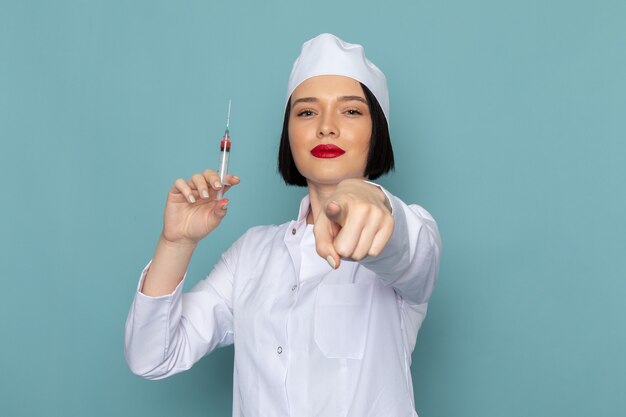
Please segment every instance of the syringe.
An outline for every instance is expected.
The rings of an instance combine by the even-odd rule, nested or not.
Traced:
[[[222,187],[217,194],[217,200],[221,200],[223,198],[224,188],[226,185],[225,181],[228,171],[229,156],[230,152],[231,143],[229,131],[229,127],[231,104],[231,100],[229,100],[228,111],[225,133],[220,143],[220,166],[219,170],[220,180]]]

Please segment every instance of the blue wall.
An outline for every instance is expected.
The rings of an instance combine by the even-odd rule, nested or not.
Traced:
[[[420,416],[618,416],[626,411],[626,266],[624,259],[626,244],[626,3],[620,0],[576,1],[314,1],[223,1],[3,1],[0,5],[0,269],[3,290],[0,305],[0,416],[230,416],[233,349],[219,350],[188,372],[157,383],[141,380],[127,370],[123,357],[123,325],[140,270],[150,258],[159,233],[165,194],[175,179],[217,164],[216,146],[223,129],[228,98],[233,98],[232,129],[234,144],[231,168],[243,181],[232,193],[229,215],[218,233],[203,242],[191,265],[188,287],[202,278],[222,251],[251,225],[283,222],[295,216],[302,189],[286,189],[274,170],[287,76],[303,41],[325,30],[362,45],[388,76],[391,96],[391,132],[397,156],[397,172],[381,182],[404,200],[426,206],[438,220],[445,245],[441,276],[413,356],[416,403]]]

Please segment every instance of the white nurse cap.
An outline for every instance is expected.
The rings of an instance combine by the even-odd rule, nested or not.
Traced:
[[[387,85],[385,76],[379,68],[366,58],[362,45],[348,43],[331,34],[324,33],[304,43],[299,57],[294,62],[288,84],[286,101],[288,101],[291,95],[298,85],[310,78],[321,75],[337,75],[346,76],[356,80],[367,86],[376,98],[382,109],[389,123],[389,101]]]

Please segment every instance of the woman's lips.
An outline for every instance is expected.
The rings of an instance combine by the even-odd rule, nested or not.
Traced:
[[[329,144],[320,144],[311,150],[312,155],[317,158],[335,158],[342,155],[346,152],[339,147],[335,145]]]

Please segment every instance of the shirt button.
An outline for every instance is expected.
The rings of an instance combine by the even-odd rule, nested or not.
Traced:
[[[278,346],[277,351],[278,354],[281,354],[283,352],[283,348],[280,346]]]
[[[294,285],[291,287],[291,291],[295,291],[297,289],[297,285]]]
[[[293,228],[291,232],[292,232],[292,235],[295,235],[296,233],[296,228]]]

